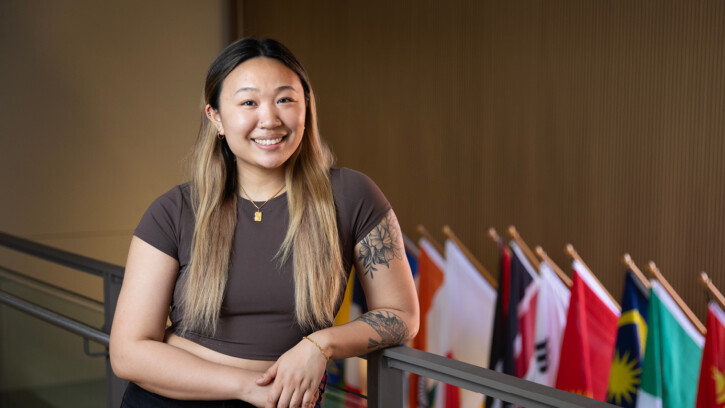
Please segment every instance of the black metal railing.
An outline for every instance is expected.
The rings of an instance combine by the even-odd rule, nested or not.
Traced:
[[[103,281],[104,305],[104,324],[100,331],[49,310],[14,297],[4,292],[0,298],[0,302],[7,304],[48,322],[83,336],[86,342],[90,340],[102,343],[105,341],[107,407],[119,407],[127,382],[115,376],[112,370],[108,353],[108,339],[123,278],[124,268],[120,266],[55,248],[6,233],[0,232],[0,245],[28,255],[100,277]]]
[[[590,407],[611,407],[611,405],[582,396],[558,390],[484,368],[407,347],[399,346],[375,352],[363,357],[368,360],[367,379],[368,389],[367,406],[371,408],[401,408],[404,401],[404,373],[408,372],[483,394],[489,395],[525,407],[543,408],[548,407],[573,408]],[[100,330],[0,290],[0,302],[83,337],[87,354],[89,340],[105,346],[106,369],[107,408],[119,408],[126,383],[113,374],[108,355],[108,338],[123,276],[123,267],[75,254],[0,232],[0,245],[26,254],[98,276],[103,277],[104,299],[104,326]]]

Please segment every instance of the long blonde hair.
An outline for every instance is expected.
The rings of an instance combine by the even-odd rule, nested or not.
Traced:
[[[305,330],[315,330],[329,326],[332,322],[338,295],[345,282],[329,169],[333,161],[332,154],[319,136],[315,100],[307,73],[295,57],[282,44],[270,39],[244,38],[225,48],[212,64],[207,75],[204,93],[204,102],[219,111],[219,97],[224,79],[237,66],[251,58],[264,57],[277,59],[297,74],[304,89],[306,105],[305,130],[300,145],[285,165],[285,179],[289,209],[289,226],[284,240],[277,253],[280,266],[292,256],[294,268],[295,298],[295,313],[298,324]],[[202,113],[202,123],[192,155],[191,172],[191,200],[195,218],[190,261],[183,286],[181,330],[213,334],[217,324],[226,286],[233,238],[237,220],[238,179],[235,157],[224,140],[219,140],[216,129],[206,116]]]

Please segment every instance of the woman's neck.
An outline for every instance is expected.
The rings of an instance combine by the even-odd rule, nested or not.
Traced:
[[[240,194],[243,198],[255,201],[265,201],[271,198],[277,192],[281,193],[280,188],[284,185],[285,181],[284,168],[272,170],[246,169],[237,173],[239,174]]]

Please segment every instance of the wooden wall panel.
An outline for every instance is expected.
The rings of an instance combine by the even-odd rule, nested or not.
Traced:
[[[289,46],[308,68],[318,96],[321,130],[338,156],[338,164],[366,172],[379,184],[393,204],[405,232],[415,239],[415,224],[423,223],[441,239],[440,227],[448,223],[489,269],[496,269],[496,249],[484,233],[490,225],[501,231],[513,223],[531,245],[541,244],[561,266],[569,263],[562,249],[570,241],[617,299],[624,283],[619,256],[628,251],[641,266],[653,259],[699,316],[704,319],[706,298],[695,277],[700,270],[709,272],[717,286],[725,290],[723,245],[725,232],[725,120],[725,3],[717,1],[674,1],[584,2],[573,0],[547,1],[429,1],[304,2],[286,1],[242,2],[243,34],[277,38]]]

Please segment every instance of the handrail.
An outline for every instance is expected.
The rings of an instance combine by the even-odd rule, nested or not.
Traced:
[[[124,267],[69,252],[5,233],[0,231],[0,245],[28,255],[100,277],[103,281],[103,302],[104,324],[102,331],[87,327],[71,319],[35,305],[28,303],[16,298],[4,296],[2,301],[70,331],[77,332],[84,336],[84,349],[88,355],[100,355],[96,353],[90,353],[87,346],[89,338],[108,347],[108,335],[110,331],[124,275]],[[113,372],[107,352],[101,354],[106,356],[106,389],[107,407],[117,407],[121,404],[122,398],[127,382],[117,377]]]
[[[407,347],[399,346],[368,354],[368,361],[374,370],[368,369],[368,384],[375,392],[368,393],[368,407],[373,408],[384,408],[395,404],[388,402],[399,399],[390,394],[396,391],[390,388],[398,386],[398,382],[402,384],[402,371],[406,371],[479,393],[485,394],[517,405],[536,408],[550,408],[613,407],[610,404],[549,387],[488,369]],[[386,381],[388,378],[395,377],[395,370],[400,370],[401,376],[400,381]],[[379,369],[382,373],[376,372],[375,368]]]
[[[50,323],[70,332],[81,335],[83,337],[105,346],[109,346],[109,335],[99,330],[78,321],[17,297],[10,294],[4,291],[0,290],[0,303],[3,303],[29,314],[44,321]]]
[[[15,236],[0,231],[0,245],[49,261],[91,274],[102,277],[106,274],[123,277],[124,271],[123,267],[52,247]]]
[[[0,267],[0,278],[16,283],[20,285],[34,289],[75,304],[101,313],[105,312],[103,303],[96,300],[76,293],[45,282],[25,275],[9,269]]]

